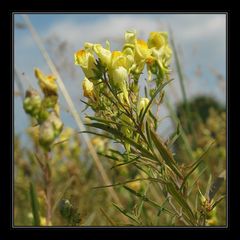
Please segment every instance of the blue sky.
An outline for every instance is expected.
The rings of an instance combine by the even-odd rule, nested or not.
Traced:
[[[124,38],[124,32],[129,29],[136,29],[140,38],[147,39],[149,32],[156,31],[168,31],[170,25],[173,32],[175,43],[179,50],[181,60],[185,75],[185,83],[189,97],[201,93],[211,95],[224,102],[226,97],[224,89],[226,82],[226,15],[222,14],[31,14],[29,16],[32,23],[49,49],[48,41],[52,40],[52,48],[57,47],[57,42],[65,42],[68,46],[67,51],[63,53],[69,61],[70,70],[76,74],[72,78],[64,72],[64,67],[60,68],[60,72],[64,79],[65,83],[75,102],[80,112],[83,107],[79,104],[82,97],[81,86],[82,75],[81,70],[72,64],[74,52],[82,47],[85,42],[98,42],[104,44],[106,40],[110,40],[112,50],[118,49]],[[33,68],[38,67],[47,73],[51,73],[49,69],[38,49],[34,43],[28,30],[15,28],[14,33],[14,41],[15,65],[20,72],[24,72],[25,80],[23,83],[25,89],[30,85],[37,88],[36,81],[33,74]],[[20,97],[15,97],[15,131],[22,134],[26,128],[28,123],[27,118],[22,109],[22,101]],[[181,97],[179,82],[174,72],[174,64],[173,66],[173,76],[175,80],[173,84],[174,90],[171,92],[173,101],[178,101]],[[69,113],[62,111],[63,118],[69,126],[76,127]],[[21,15],[15,14],[15,22],[22,23],[23,21]],[[220,87],[216,74],[223,76]],[[55,63],[62,61],[61,57],[53,58]],[[61,103],[64,110],[65,104],[61,98]],[[163,109],[162,115],[166,114]],[[14,88],[17,90],[16,83]]]

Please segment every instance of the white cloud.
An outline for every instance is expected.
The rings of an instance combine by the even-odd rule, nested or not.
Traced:
[[[155,21],[145,17],[136,17],[128,16],[117,15],[113,16],[109,16],[97,22],[78,22],[69,20],[55,23],[49,28],[45,35],[47,36],[56,35],[63,40],[65,40],[80,48],[85,41],[92,41],[94,42],[99,41],[103,41],[109,39],[113,39],[118,41],[123,40],[124,36],[124,32],[129,29],[137,29],[140,34],[143,34],[147,32],[152,31],[159,29],[159,24]]]

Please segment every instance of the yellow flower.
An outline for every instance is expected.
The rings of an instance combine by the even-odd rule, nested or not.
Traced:
[[[171,58],[172,54],[172,51],[168,43],[168,37],[167,33],[163,32],[151,32],[148,41],[148,47],[151,48],[152,52],[153,61],[156,60],[159,66],[163,71],[168,72],[169,72],[168,66],[170,63]]]
[[[96,62],[94,57],[92,53],[89,51],[84,50],[80,50],[76,52],[74,56],[75,58],[75,65],[80,65],[86,77],[89,79],[93,78],[95,75],[93,69],[96,69],[96,65],[95,67]]]
[[[148,40],[148,46],[149,48],[153,48],[154,47],[158,49],[162,47],[163,46],[167,45],[168,40],[168,36],[166,32],[151,32],[149,37]]]
[[[147,59],[151,56],[151,51],[148,47],[147,43],[143,40],[139,39],[135,41],[135,59],[137,63],[142,62],[140,61],[145,61]]]
[[[35,70],[35,75],[36,77],[39,81],[39,85],[45,96],[53,95],[57,95],[57,90],[56,77],[51,75],[47,76],[42,73],[37,67]]]
[[[85,97],[92,98],[94,97],[94,84],[85,77],[82,83],[83,90],[83,94]]]
[[[95,44],[93,47],[94,50],[98,57],[101,61],[103,65],[107,67],[108,66],[109,66],[111,59],[111,51],[102,47],[103,46],[99,44]]]

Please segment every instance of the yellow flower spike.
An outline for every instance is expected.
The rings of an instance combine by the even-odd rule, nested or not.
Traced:
[[[168,34],[165,32],[151,32],[148,40],[148,46],[149,48],[153,48],[154,47],[158,49],[162,47],[163,46],[165,46],[168,42]]]
[[[93,48],[95,53],[96,53],[98,57],[101,61],[104,66],[108,67],[111,61],[111,51],[107,49],[103,48],[101,44],[95,44]]]
[[[47,76],[43,74],[40,70],[41,69],[35,68],[34,72],[36,77],[39,81],[38,82],[41,89],[46,96],[53,95],[57,95],[57,92],[58,88],[56,82],[56,77],[51,75]]]
[[[75,60],[75,65],[80,65],[86,77],[89,79],[93,78],[95,75],[93,69],[96,69],[96,65],[95,67],[96,62],[94,57],[92,53],[89,51],[83,49],[78,51],[77,51],[74,56]]]
[[[89,98],[93,98],[95,94],[94,93],[94,84],[85,77],[82,83],[83,90],[83,94],[84,96]]]

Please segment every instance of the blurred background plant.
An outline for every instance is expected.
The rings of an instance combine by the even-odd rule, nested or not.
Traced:
[[[14,143],[14,222],[15,226],[38,225],[44,226],[49,225],[57,226],[82,225],[142,225],[174,226],[185,225],[179,218],[170,213],[165,212],[171,207],[157,187],[157,183],[142,181],[134,181],[114,187],[121,204],[112,205],[113,200],[106,188],[93,189],[100,186],[104,185],[92,159],[87,146],[76,129],[74,122],[64,123],[74,128],[65,127],[51,149],[52,188],[51,201],[52,216],[51,223],[47,223],[46,208],[46,194],[44,190],[44,178],[36,156],[44,156],[44,150],[40,147],[36,137],[36,123],[29,119],[29,126],[27,130],[29,137],[28,144],[23,143],[21,136],[15,134]],[[226,110],[224,104],[212,96],[204,95],[189,97],[189,91],[186,87],[186,79],[183,71],[188,67],[182,68],[181,51],[174,49],[173,35],[170,35],[170,44],[173,49],[173,77],[177,76],[180,84],[181,94],[186,95],[184,101],[178,100],[175,105],[172,99],[176,98],[176,78],[166,89],[164,100],[160,108],[157,100],[154,104],[153,110],[160,125],[164,125],[164,119],[166,115],[161,112],[163,108],[167,109],[175,133],[162,134],[165,142],[170,147],[174,154],[174,158],[179,166],[189,166],[205,152],[207,144],[214,139],[215,143],[193,173],[187,184],[190,205],[200,206],[199,199],[202,199],[202,206],[198,211],[203,214],[201,225],[214,225],[221,226],[226,224],[226,200],[221,198],[226,192],[226,182],[220,180],[225,178],[226,162]],[[122,148],[113,147],[112,143],[101,136],[90,136],[90,140],[97,152],[103,166],[111,182],[116,184],[124,182],[128,179],[134,180],[142,177],[132,164],[118,164],[119,159],[128,159]],[[72,65],[71,54],[74,52],[72,46],[56,37],[50,36],[45,42],[48,51],[54,60],[57,69],[65,79],[74,79],[79,82],[79,76]],[[28,76],[16,73],[16,82],[18,91],[15,98],[23,97],[23,92]],[[215,70],[211,70],[217,80],[217,86],[224,95],[225,88],[223,83],[226,79]],[[216,201],[220,201],[218,206],[209,213],[203,213],[208,207],[206,197],[213,199],[213,195]],[[63,116],[70,115],[71,111],[64,103],[59,93],[60,107]],[[199,77],[200,72],[199,67],[195,74]],[[93,112],[86,109],[87,116]],[[109,159],[110,152],[112,158],[114,165]],[[78,104],[78,109],[83,109],[82,105]],[[73,95],[72,99],[79,103]],[[156,205],[159,201],[160,205]]]

